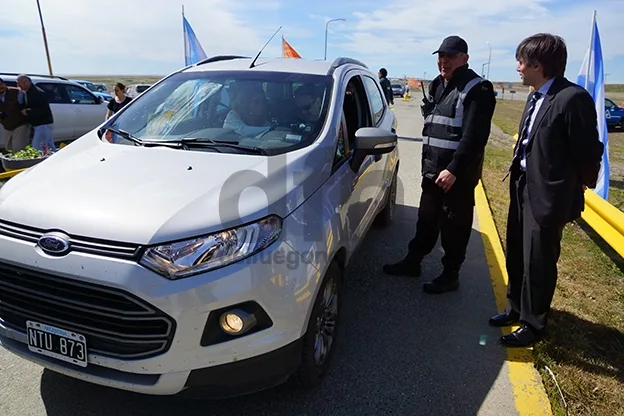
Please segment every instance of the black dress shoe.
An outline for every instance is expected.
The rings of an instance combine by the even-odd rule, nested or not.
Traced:
[[[421,265],[419,262],[411,260],[406,258],[394,264],[387,264],[383,266],[383,271],[387,274],[397,276],[420,277],[421,273]]]
[[[529,325],[522,323],[519,329],[507,335],[501,337],[501,342],[505,345],[511,347],[526,347],[530,346],[539,341],[540,337],[538,332],[530,327]]]
[[[459,281],[458,277],[452,276],[453,277],[447,276],[443,274],[432,281],[424,284],[423,289],[426,293],[435,294],[439,294],[451,291],[456,291],[459,287]]]
[[[519,322],[519,315],[513,313],[502,313],[494,316],[489,319],[489,324],[493,326],[500,327],[509,326]]]

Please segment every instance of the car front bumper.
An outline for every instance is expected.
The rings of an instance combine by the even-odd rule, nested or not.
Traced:
[[[82,284],[118,291],[154,309],[159,315],[174,322],[166,349],[145,358],[120,358],[101,353],[89,352],[88,365],[84,368],[29,351],[26,331],[16,322],[5,318],[16,315],[0,303],[0,345],[17,355],[57,372],[100,385],[146,394],[171,395],[205,386],[204,397],[219,397],[243,394],[278,384],[295,371],[300,361],[300,348],[313,296],[301,296],[302,291],[313,291],[319,274],[317,269],[309,263],[296,266],[282,260],[295,251],[286,242],[279,240],[262,252],[238,263],[199,275],[174,281],[166,279],[132,261],[73,252],[61,259],[38,254],[33,243],[0,236],[0,260],[0,292],[7,283],[8,270],[22,270],[13,273],[11,278],[22,276],[32,279],[52,277],[62,283]],[[259,331],[225,340],[214,316],[235,306],[251,303],[259,307],[271,323]],[[64,326],[41,315],[29,316],[28,307],[19,310],[24,320],[33,320],[80,333],[81,329],[70,324]],[[85,334],[88,348],[90,335]]]

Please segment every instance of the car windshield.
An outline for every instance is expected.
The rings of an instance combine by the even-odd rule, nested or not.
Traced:
[[[179,141],[192,139],[197,142],[219,142],[269,150],[274,154],[309,145],[315,140],[323,126],[328,109],[333,77],[328,76],[256,71],[181,72],[164,80],[128,104],[107,124],[120,131],[128,133],[135,139],[146,141]],[[116,137],[115,143],[133,145],[137,142]]]

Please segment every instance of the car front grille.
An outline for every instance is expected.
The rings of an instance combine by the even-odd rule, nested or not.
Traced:
[[[114,242],[110,241],[69,235],[69,242],[71,251],[86,253],[109,257],[132,260],[137,260],[141,247],[134,244]],[[48,231],[4,221],[0,221],[0,235],[34,243],[36,244],[40,237],[47,233]]]
[[[117,289],[59,277],[44,273],[0,263],[0,325],[26,333],[26,321],[31,320],[83,334],[86,338],[89,353],[127,360],[144,359],[166,352],[170,347],[175,329],[175,322],[171,317],[132,295]]]

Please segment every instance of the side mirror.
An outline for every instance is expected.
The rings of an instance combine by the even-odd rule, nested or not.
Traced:
[[[351,166],[355,173],[358,171],[366,156],[371,155],[380,155],[390,153],[396,148],[397,142],[397,135],[393,132],[384,129],[371,127],[357,129],[355,136],[355,146]]]
[[[103,102],[103,97],[99,96],[96,96],[97,105],[98,104],[102,104]]]
[[[367,155],[376,155],[389,153],[393,151],[397,144],[397,135],[390,131],[378,128],[367,127],[356,130],[355,139],[355,151],[364,153]]]

